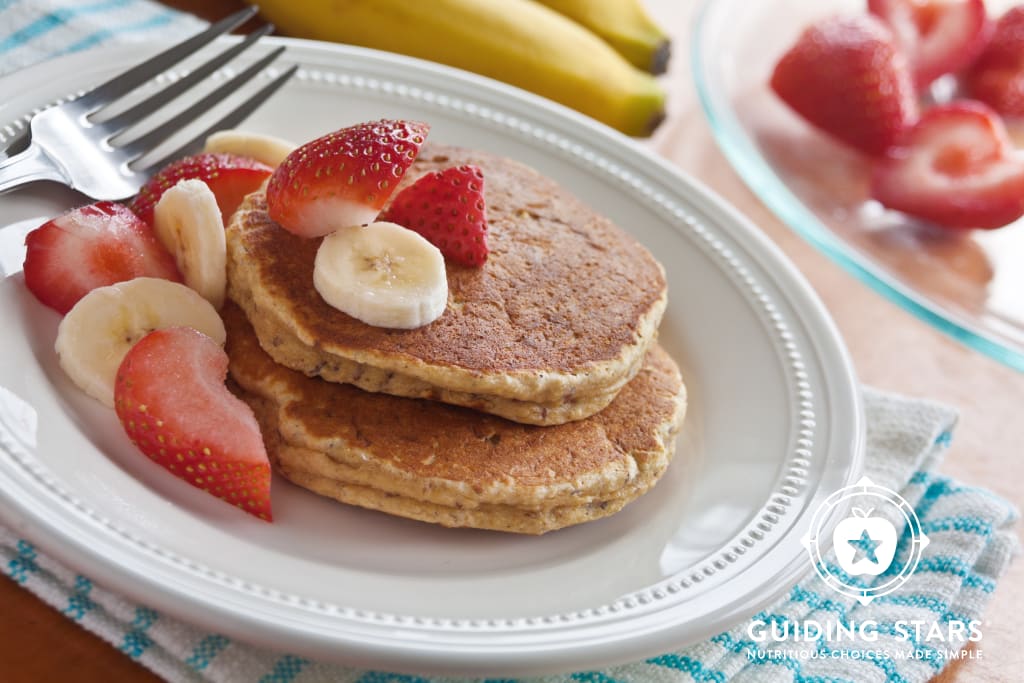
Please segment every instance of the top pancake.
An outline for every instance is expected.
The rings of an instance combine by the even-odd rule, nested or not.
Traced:
[[[667,300],[663,269],[643,246],[546,177],[519,163],[487,153],[432,144],[424,149],[403,180],[402,187],[426,172],[469,162],[483,169],[489,228],[489,260],[476,270],[447,262],[449,301],[445,313],[432,324],[413,330],[392,330],[367,325],[327,305],[312,286],[313,261],[321,240],[301,238],[285,231],[268,217],[264,194],[251,194],[235,215],[228,230],[229,297],[239,303],[254,326],[262,346],[278,363],[328,380],[351,383],[363,389],[463,405],[531,424],[555,424],[586,417],[605,407],[638,370],[647,347],[654,338]]]

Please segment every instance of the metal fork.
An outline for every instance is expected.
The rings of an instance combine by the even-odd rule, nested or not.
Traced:
[[[100,115],[112,104],[223,34],[229,32],[255,15],[258,9],[250,6],[212,25],[206,30],[168,49],[71,101],[46,109],[34,116],[30,124],[31,142],[26,150],[0,161],[0,193],[32,181],[45,180],[60,182],[96,200],[120,200],[134,195],[154,172],[173,159],[199,150],[208,135],[217,130],[236,126],[288,80],[298,67],[293,65],[202,132],[164,156],[140,168],[136,162],[251,80],[285,50],[280,46],[169,119],[126,143],[120,145],[116,138],[200,82],[272,30],[272,25],[264,26],[153,95],[104,120]]]

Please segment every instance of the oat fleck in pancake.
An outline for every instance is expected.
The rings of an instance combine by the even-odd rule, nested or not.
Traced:
[[[547,178],[522,164],[486,153],[435,145],[425,148],[403,181],[405,185],[424,173],[455,164],[474,163],[484,171],[489,223],[489,257],[483,268],[466,268],[448,262],[449,300],[446,312],[435,322],[414,330],[392,330],[369,326],[327,305],[312,286],[313,261],[320,241],[288,234],[268,217],[264,194],[249,195],[227,229],[229,296],[242,307],[253,324],[262,346],[277,362],[310,375],[372,391],[462,405],[528,424],[558,424],[590,416],[604,408],[638,371],[667,305],[664,270],[642,245]]]
[[[448,527],[468,527],[534,534],[608,516],[650,489],[665,471],[673,455],[675,438],[685,411],[685,389],[673,360],[657,345],[652,345],[638,373],[604,411],[584,420],[548,427],[525,425],[451,405],[366,392],[352,386],[309,377],[279,365],[262,350],[249,322],[237,307],[229,304],[224,312],[231,377],[256,413],[272,463],[278,472],[296,484],[339,501]]]

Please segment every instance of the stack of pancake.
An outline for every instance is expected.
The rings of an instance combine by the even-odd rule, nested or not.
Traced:
[[[275,470],[295,484],[347,503],[436,524],[536,534],[610,515],[651,488],[667,469],[685,409],[685,390],[676,364],[655,342],[667,295],[663,269],[645,248],[548,178],[515,161],[477,151],[432,144],[424,148],[402,182],[408,184],[426,172],[464,163],[479,165],[485,175],[490,254],[483,268],[466,268],[448,262],[449,300],[445,313],[433,323],[411,331],[371,327],[325,304],[312,284],[313,262],[320,240],[294,236],[270,220],[262,192],[248,196],[227,230],[229,304],[225,310],[231,377],[240,396],[254,408]]]

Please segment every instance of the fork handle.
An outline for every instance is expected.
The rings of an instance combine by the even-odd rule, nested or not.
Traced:
[[[39,146],[33,142],[27,149],[11,157],[0,160],[0,193],[4,192],[30,182],[41,180],[49,180],[58,182],[68,185],[69,181],[62,172]]]

